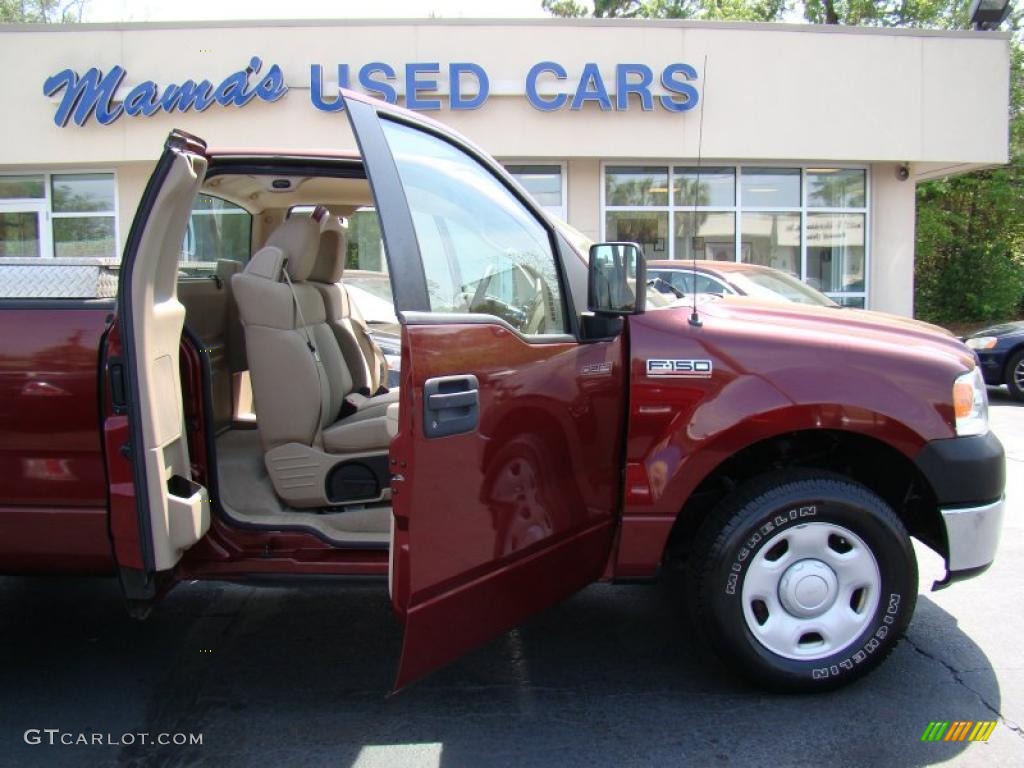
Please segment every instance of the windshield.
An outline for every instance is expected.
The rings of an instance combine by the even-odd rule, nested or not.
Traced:
[[[772,270],[752,270],[729,273],[729,280],[746,295],[772,300],[783,299],[790,302],[815,306],[839,307],[835,301],[789,274]]]

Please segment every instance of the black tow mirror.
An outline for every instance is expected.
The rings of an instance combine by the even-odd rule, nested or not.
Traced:
[[[634,243],[602,243],[591,245],[589,253],[588,293],[588,309],[597,315],[618,316],[640,314],[645,311],[647,283],[646,276],[646,264],[641,247]]]

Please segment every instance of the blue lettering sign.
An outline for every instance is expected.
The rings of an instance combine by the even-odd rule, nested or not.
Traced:
[[[649,90],[653,80],[653,73],[650,67],[642,64],[621,64],[616,67],[616,111],[627,111],[629,106],[628,97],[631,92],[640,96],[643,111],[653,111],[653,96]],[[629,81],[630,74],[639,75],[639,81]]]
[[[358,78],[361,87],[371,95],[377,95],[388,103],[397,104],[397,93],[394,87],[387,82],[374,79],[370,76],[376,73],[383,74],[386,79],[392,81],[396,79],[396,70],[386,63],[378,62],[373,62],[363,66],[360,70]]]
[[[568,76],[564,67],[556,62],[544,61],[534,65],[528,72],[525,85],[526,95],[532,106],[541,111],[555,111],[561,109],[568,99],[568,94],[557,94],[550,98],[542,98],[537,91],[537,81],[540,75],[546,73],[553,73],[558,80],[565,80]]]
[[[344,103],[339,94],[329,101],[324,99],[323,88],[323,77],[322,66],[314,63],[311,67],[311,79],[310,96],[313,106],[320,111],[331,112],[336,112],[344,109]],[[337,69],[337,86],[347,88],[349,84],[349,69],[347,64],[338,64]]]
[[[127,74],[122,66],[113,66],[106,74],[94,66],[80,76],[69,68],[47,78],[42,91],[48,97],[61,97],[53,121],[62,128],[72,121],[80,127],[93,118],[103,126],[114,122],[123,115],[148,117],[159,112],[203,112],[212,106],[243,107],[255,100],[274,103],[289,91],[281,68],[276,64],[263,71],[263,61],[254,55],[245,68],[230,74],[216,84],[206,79],[162,86],[148,79],[120,93]],[[603,111],[627,111],[638,98],[642,111],[653,111],[656,105],[670,112],[681,113],[693,109],[700,99],[695,68],[684,63],[669,63],[660,74],[660,84],[666,92],[655,97],[652,91],[656,73],[647,64],[623,63],[615,65],[614,100],[596,62],[587,62],[570,92],[541,94],[543,78],[560,82],[570,80],[566,68],[556,61],[541,61],[531,66],[526,75],[524,91],[528,101],[537,111],[582,110],[589,103],[594,103]],[[490,79],[484,67],[472,62],[452,62],[447,65],[450,109],[454,111],[476,110],[485,104],[490,95]],[[353,77],[364,92],[393,104],[399,103],[396,67],[380,61],[363,64],[355,73],[348,64],[336,64],[337,87],[348,88]],[[441,109],[439,82],[440,62],[413,62],[404,64],[405,107],[413,110],[434,111]],[[344,101],[325,80],[323,65],[310,65],[310,102],[317,111],[332,113],[344,110]]]
[[[105,77],[98,68],[90,68],[81,78],[72,69],[67,69],[52,76],[45,81],[43,88],[44,96],[51,97],[64,90],[64,95],[54,117],[55,124],[60,127],[64,127],[72,117],[77,125],[82,126],[95,111],[97,121],[104,125],[112,123],[119,118],[124,107],[114,103],[114,96],[125,75],[125,69],[115,65]]]
[[[578,86],[572,101],[570,109],[574,111],[580,110],[586,101],[595,101],[599,104],[602,111],[608,111],[612,109],[612,104],[596,63],[588,62],[585,66]]]
[[[489,93],[489,79],[483,68],[474,63],[451,63],[449,67],[449,80],[450,106],[452,110],[470,110],[479,108],[487,100]],[[463,74],[471,75],[476,79],[478,88],[476,97],[462,98],[462,82],[461,78]]]
[[[406,90],[406,108],[413,110],[433,111],[441,109],[441,103],[439,98],[428,99],[419,97],[419,91],[437,91],[438,83],[436,78],[421,79],[419,75],[428,74],[438,74],[441,66],[437,63],[408,63],[405,68]]]
[[[116,93],[125,76],[125,70],[119,66],[114,66],[104,78],[99,68],[91,68],[81,77],[71,70],[65,70],[47,79],[43,88],[44,95],[53,96],[63,90],[63,96],[53,121],[63,128],[71,118],[80,127],[95,113],[98,122],[105,125],[114,122],[123,114],[131,116],[150,116],[160,110],[184,112],[194,108],[198,112],[202,112],[215,102],[223,106],[244,106],[255,98],[270,102],[276,101],[288,91],[279,65],[273,65],[255,86],[250,87],[249,77],[260,72],[263,63],[259,57],[253,57],[246,68],[228,76],[215,88],[207,79],[198,84],[189,79],[180,85],[167,85],[162,95],[154,81],[145,81],[133,87],[120,104],[116,102]]]
[[[675,63],[664,68],[661,78],[662,85],[665,89],[686,98],[681,101],[676,97],[662,95],[659,99],[662,106],[667,110],[674,112],[684,112],[693,109],[699,101],[699,93],[695,87],[685,81],[697,79],[697,71],[691,66],[684,63]]]

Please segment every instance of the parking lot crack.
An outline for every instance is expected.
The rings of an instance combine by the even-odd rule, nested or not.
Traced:
[[[1017,723],[1005,717],[999,709],[988,701],[982,693],[967,683],[963,678],[961,671],[944,659],[922,648],[910,636],[905,636],[905,641],[920,655],[943,666],[950,674],[956,683],[974,694],[985,708],[989,711],[1012,732],[1019,738],[1024,739],[1024,729]]]

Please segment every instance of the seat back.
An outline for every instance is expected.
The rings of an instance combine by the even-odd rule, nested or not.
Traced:
[[[386,383],[383,353],[371,336],[361,314],[341,281],[344,273],[347,240],[345,229],[337,217],[327,216],[322,223],[317,257],[309,280],[320,292],[324,300],[328,321],[335,335],[353,380],[354,390],[374,395]]]
[[[290,217],[267,239],[267,244],[255,254],[243,272],[232,277],[232,287],[245,333],[245,340],[259,430],[265,451],[286,443],[320,444],[322,427],[337,420],[345,396],[353,390],[352,380],[333,331],[326,321],[325,305],[319,291],[307,282],[315,262],[319,243],[319,223],[310,217]]]

